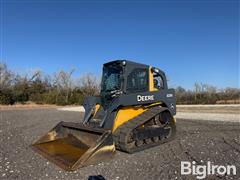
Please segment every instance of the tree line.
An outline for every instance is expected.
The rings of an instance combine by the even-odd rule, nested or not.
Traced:
[[[218,89],[217,87],[207,84],[199,83],[195,83],[194,85],[194,89],[192,90],[187,90],[180,86],[175,89],[176,93],[177,100],[177,104],[239,104],[240,102],[240,89],[238,88],[230,88],[230,87],[223,89]]]
[[[40,70],[24,75],[20,75],[15,73],[8,69],[7,65],[4,63],[0,63],[0,104],[7,104],[24,103],[28,101],[34,102],[38,104],[52,104],[63,105],[78,104],[82,104],[84,97],[98,95],[100,89],[99,80],[92,74],[87,74],[83,75],[78,78],[74,79],[72,75],[76,69],[73,69],[68,72],[62,70],[58,72],[51,76],[49,75],[44,75]]]
[[[22,75],[15,73],[8,69],[7,65],[4,63],[0,63],[0,104],[6,104],[25,103],[29,101],[39,104],[55,104],[59,105],[82,104],[84,97],[98,95],[100,91],[100,81],[97,77],[92,74],[88,74],[82,75],[77,78],[73,78],[73,74],[75,70],[74,68],[68,72],[62,70],[52,75],[44,75],[41,71],[37,70],[31,73],[26,74]],[[175,88],[176,92],[177,102],[179,104],[197,104],[236,103],[240,103],[239,99],[240,95],[240,89],[236,88],[232,88],[218,89],[216,87],[206,84],[199,83],[195,83],[193,90],[187,90],[180,86]]]

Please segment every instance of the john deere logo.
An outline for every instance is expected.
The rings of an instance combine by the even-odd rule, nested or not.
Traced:
[[[154,95],[150,95],[146,96],[137,95],[137,100],[138,102],[143,101],[147,101],[154,100]]]

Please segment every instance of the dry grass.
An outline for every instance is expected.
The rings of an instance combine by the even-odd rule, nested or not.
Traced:
[[[18,104],[10,105],[0,105],[0,110],[16,110],[31,109],[41,109],[50,108],[54,108],[63,107],[61,106],[46,104],[38,104],[28,101],[30,102],[26,102],[25,104],[16,103]]]

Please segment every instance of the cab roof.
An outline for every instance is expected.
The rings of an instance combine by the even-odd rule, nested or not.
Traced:
[[[147,65],[143,64],[128,60],[112,60],[114,61],[110,61],[104,64],[104,66],[107,66],[115,64],[122,64],[122,66],[125,61],[125,65],[130,66],[141,66],[147,68],[149,68],[149,65]]]

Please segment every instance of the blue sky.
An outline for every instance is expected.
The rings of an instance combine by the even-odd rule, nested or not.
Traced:
[[[69,70],[74,66],[77,70],[73,76],[78,76],[83,73],[91,72],[99,76],[101,75],[102,64],[110,60],[119,59],[128,59],[159,67],[166,72],[171,86],[175,87],[179,85],[189,89],[193,88],[195,82],[209,83],[220,88],[230,87],[239,87],[239,1],[228,0],[222,1],[207,0],[151,1],[80,1],[72,0],[68,1],[24,0],[1,0],[1,61],[6,62],[11,69],[19,73],[33,69],[41,69],[45,72],[50,74],[61,69]]]

